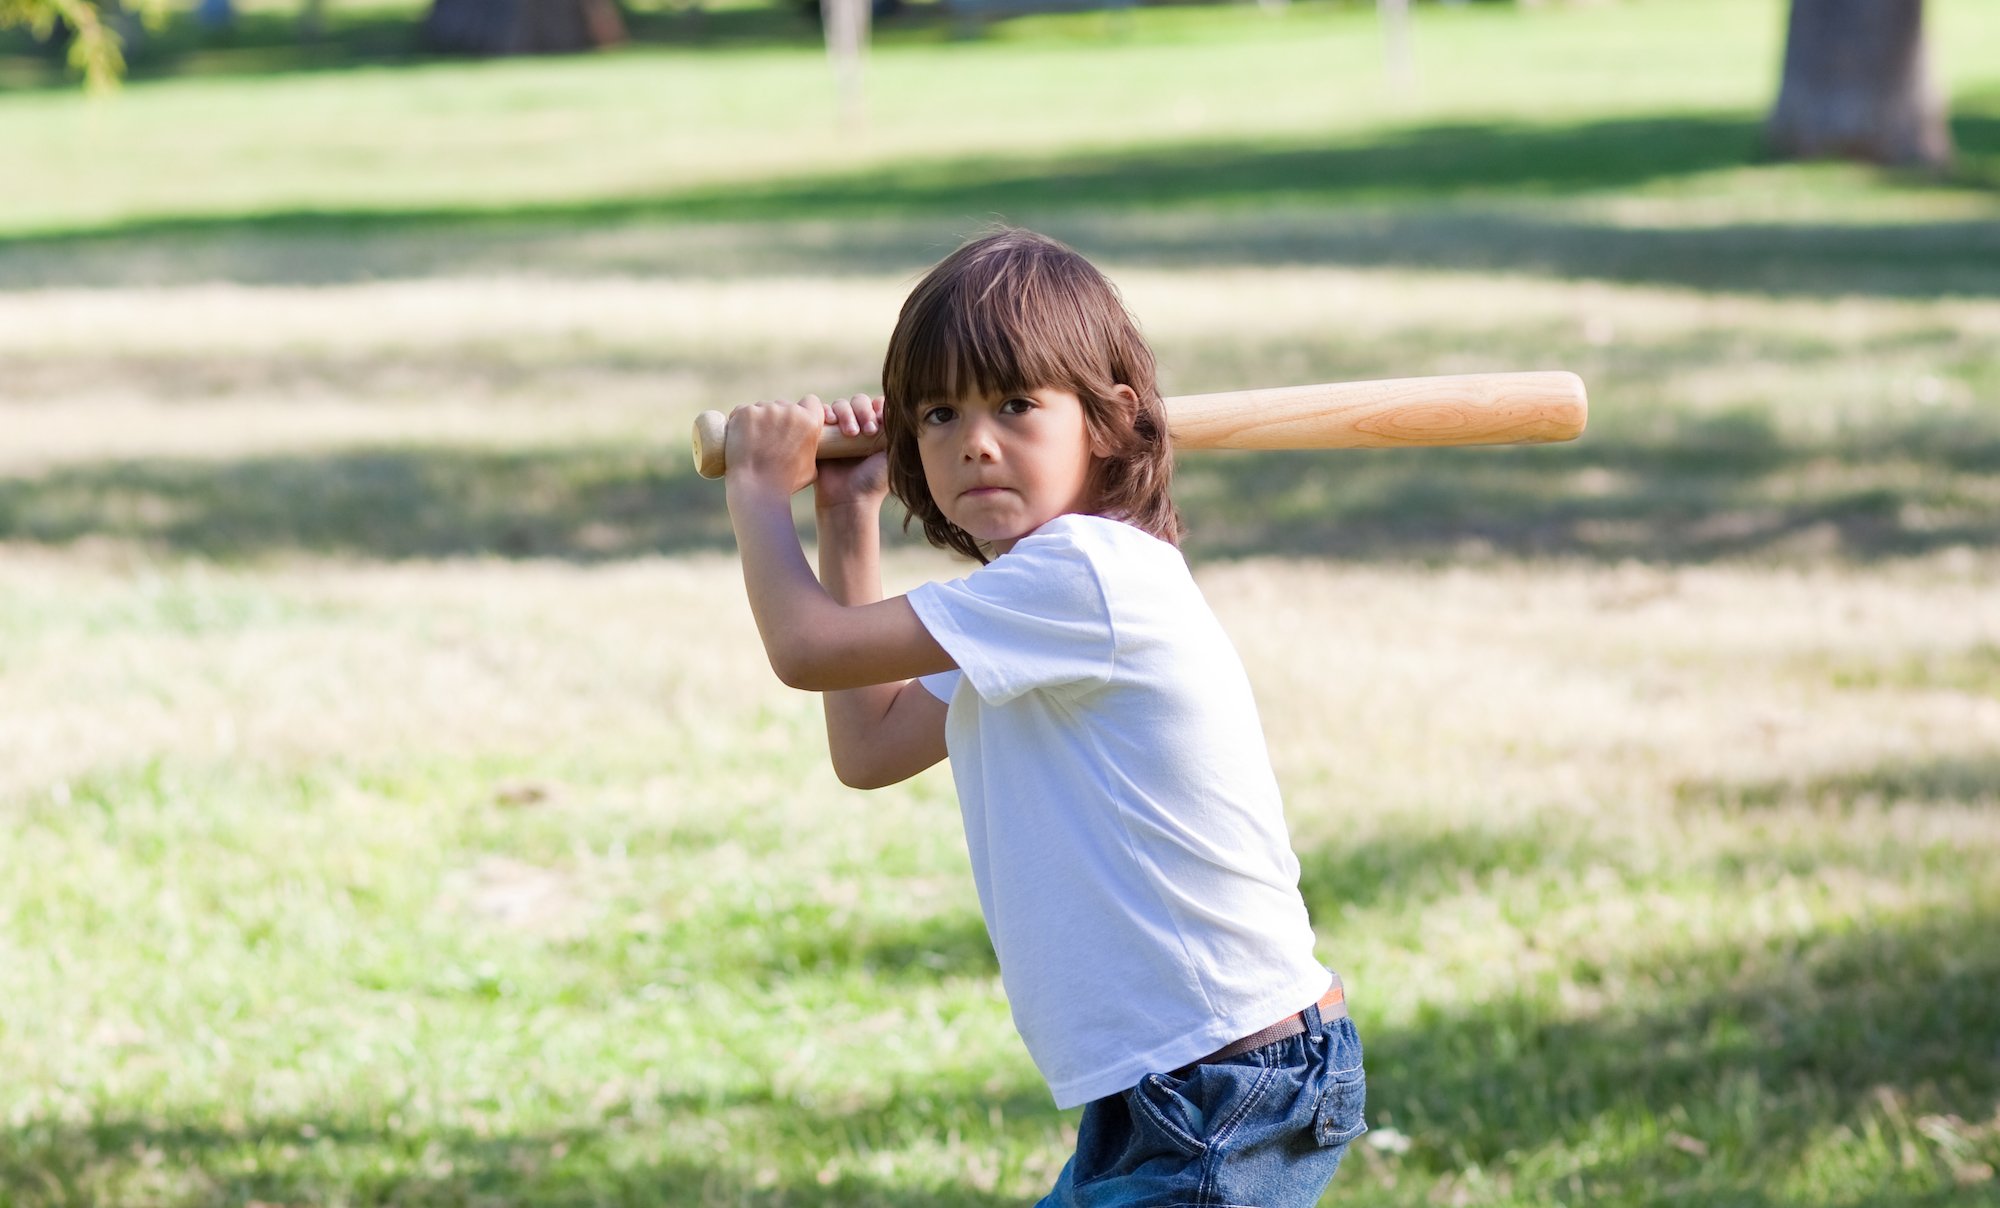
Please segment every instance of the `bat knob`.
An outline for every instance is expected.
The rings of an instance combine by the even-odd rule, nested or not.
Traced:
[[[706,410],[696,417],[693,426],[693,455],[696,471],[702,478],[715,479],[723,477],[726,471],[726,416],[718,410]]]

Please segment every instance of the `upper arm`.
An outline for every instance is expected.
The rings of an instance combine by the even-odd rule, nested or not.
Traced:
[[[857,765],[846,761],[836,761],[836,770],[843,782],[855,788],[877,788],[900,782],[948,758],[945,726],[949,706],[914,679],[902,685],[889,707],[870,732],[865,747],[865,760]]]
[[[828,601],[825,609],[816,611],[782,638],[771,652],[773,665],[780,678],[791,687],[824,692],[906,680],[955,668],[956,663],[925,627],[905,596],[863,605],[845,606]],[[915,684],[917,692],[930,698],[928,691]]]

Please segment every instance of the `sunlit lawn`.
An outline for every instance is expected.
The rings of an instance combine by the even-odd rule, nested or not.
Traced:
[[[399,30],[406,57],[339,70],[230,74],[227,49],[161,57],[205,72],[144,80],[121,105],[90,105],[65,88],[17,94],[0,107],[0,133],[10,151],[8,187],[0,192],[0,234],[260,217],[305,227],[385,213],[537,210],[592,221],[631,213],[705,216],[816,217],[831,203],[844,217],[912,207],[965,211],[1303,195],[1331,200],[1436,201],[1451,195],[1547,197],[1595,190],[1680,203],[1653,211],[1655,223],[1838,215],[1991,217],[1991,194],[1948,188],[1880,188],[1738,170],[1755,148],[1755,120],[1771,101],[1784,19],[1779,0],[1659,0],[1520,11],[1492,4],[1419,12],[1415,85],[1403,92],[1386,84],[1381,39],[1369,6],[1297,4],[1276,13],[1200,6],[1029,20],[958,40],[936,16],[885,22],[868,67],[866,125],[846,131],[812,26],[785,7],[722,5],[706,27],[667,22],[657,38],[596,58],[467,62],[409,57],[421,6],[345,8],[332,0],[334,14]],[[1999,13],[1976,0],[1931,5],[1939,68],[1957,102],[1970,179],[2000,177]],[[267,52],[293,46],[288,7],[260,7],[246,21]],[[739,44],[725,40],[730,22],[756,17],[762,37]]]
[[[1371,1138],[1345,1165],[1328,1203],[1970,1205],[2000,1198],[2000,296],[2000,19],[1969,0],[1932,6],[1965,158],[1951,181],[1750,162],[1776,64],[1779,4],[1693,2],[1418,10],[1418,91],[1390,97],[1366,9],[1181,8],[1027,21],[964,38],[923,12],[881,31],[865,132],[840,132],[823,59],[790,16],[721,8],[701,35],[658,13],[652,40],[601,58],[469,64],[412,59],[385,11],[334,7],[333,46],[377,47],[365,70],[311,70],[265,8],[237,46],[197,50],[182,33],[109,105],[37,84],[0,103],[0,772],[0,1204],[1024,1204],[1045,1191],[1075,1141],[1014,1034],[971,884],[948,774],[863,795],[826,769],[816,703],[770,676],[744,606],[718,490],[692,477],[683,445],[695,410],[761,396],[873,386],[894,308],[923,266],[990,217],[1032,221],[1101,258],[1148,329],[1172,391],[1493,368],[1572,367],[1593,390],[1592,430],[1574,447],[1186,457],[1179,474],[1197,577],[1246,657],[1277,766],[1323,958],[1347,978],[1369,1057]],[[907,540],[892,541],[892,587],[964,569]]]

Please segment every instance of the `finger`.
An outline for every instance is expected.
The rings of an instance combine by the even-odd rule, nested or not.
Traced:
[[[871,434],[876,432],[880,425],[879,411],[874,402],[867,393],[858,393],[849,400],[849,407],[857,417],[859,429]]]
[[[837,422],[842,432],[847,435],[857,435],[861,429],[862,420],[858,417],[850,399],[840,399],[829,405],[827,413],[828,422]]]

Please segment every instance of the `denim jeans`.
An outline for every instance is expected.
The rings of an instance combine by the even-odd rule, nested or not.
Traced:
[[[1367,1130],[1363,1117],[1365,1090],[1361,1043],[1350,1018],[1323,1020],[1316,1004],[1303,1013],[1307,1031],[1217,1063],[1192,1066],[1173,1074],[1151,1073],[1130,1089],[1087,1104],[1080,1124],[1077,1150],[1037,1208],[1135,1208],[1140,1205],[1203,1208],[1303,1208],[1316,1204],[1350,1143]]]

